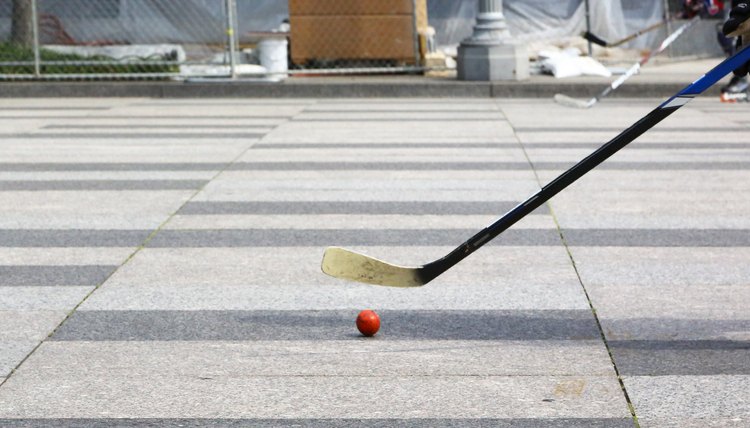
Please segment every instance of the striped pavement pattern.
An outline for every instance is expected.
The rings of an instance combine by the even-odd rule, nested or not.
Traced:
[[[426,287],[403,290],[348,283],[324,276],[318,269],[324,246],[343,245],[400,264],[420,264],[442,256],[651,109],[657,101],[612,101],[585,112],[564,109],[547,100],[271,100],[21,99],[3,101],[0,117],[0,426],[72,426],[589,427],[746,426],[750,417],[750,309],[750,223],[747,119],[750,108],[697,100]],[[353,324],[359,309],[373,308],[381,315],[382,329],[374,339],[361,338]]]

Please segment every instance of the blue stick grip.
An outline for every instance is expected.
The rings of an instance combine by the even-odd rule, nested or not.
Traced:
[[[750,45],[724,61],[680,92],[677,96],[695,96],[702,93],[724,77],[750,60]]]

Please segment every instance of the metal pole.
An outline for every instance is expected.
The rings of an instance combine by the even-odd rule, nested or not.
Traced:
[[[671,13],[670,10],[669,0],[663,0],[664,14],[664,18],[666,22],[667,37],[669,37],[672,33]],[[672,57],[672,49],[671,45],[668,49],[667,54],[670,57]]]
[[[34,62],[34,73],[35,77],[41,77],[40,54],[40,50],[38,28],[37,4],[37,0],[31,0],[32,16],[32,30],[33,40]]]
[[[510,33],[503,12],[502,0],[479,0],[478,5],[478,12],[472,36],[468,39],[463,43],[488,44],[501,44],[511,38]]]
[[[518,41],[512,38],[508,25],[503,13],[503,5],[502,0],[478,0],[478,13],[472,35],[461,42],[458,49],[457,64],[457,76],[458,80],[481,81],[506,80],[523,80],[529,77],[529,64],[526,46]]]
[[[234,0],[227,0],[225,1],[227,12],[227,32],[229,44],[230,68],[230,75],[232,79],[236,79],[236,61],[237,57],[236,52],[237,50],[235,30],[236,26],[235,24],[236,4]]]
[[[590,7],[590,2],[589,0],[585,0],[585,9],[586,29],[589,34],[591,31]],[[590,57],[593,56],[593,49],[592,42],[588,40],[588,54]]]
[[[412,0],[412,6],[413,14],[412,27],[414,38],[415,60],[415,66],[419,67],[421,64],[420,39],[418,24],[418,5],[417,0]]]

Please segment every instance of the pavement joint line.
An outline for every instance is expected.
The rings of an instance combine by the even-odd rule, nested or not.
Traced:
[[[608,355],[627,405],[632,417],[635,428],[641,428],[634,404],[630,398],[622,377],[619,370],[610,345],[607,340],[603,327],[599,318],[595,307],[582,278],[573,255],[567,242],[561,226],[550,201],[544,203],[547,205],[552,219],[554,223],[562,243],[568,256],[576,276],[589,306],[601,338]],[[512,131],[532,170],[540,189],[544,186],[523,143],[517,134],[514,126],[509,122]]]
[[[20,367],[50,338],[69,320],[78,309],[82,305],[114,275],[124,266],[128,263],[140,252],[147,246],[148,242],[170,222],[186,204],[190,202],[211,183],[242,157],[249,152],[253,145],[262,141],[280,125],[279,124],[259,139],[250,142],[240,153],[227,163],[215,174],[203,184],[200,188],[196,189],[192,195],[163,221],[155,230],[151,232],[135,250],[107,276],[89,292],[68,312],[63,320],[43,339],[17,364],[12,368],[5,378],[0,379],[0,388],[11,379]]]
[[[571,262],[573,269],[590,308],[604,345],[614,370],[633,420],[635,428],[640,428],[640,426],[634,404],[629,396],[622,376],[617,365],[612,349],[607,339],[593,302],[581,276],[573,255],[567,242],[560,224],[551,204],[547,202],[552,218],[557,228],[561,240],[567,254]]]

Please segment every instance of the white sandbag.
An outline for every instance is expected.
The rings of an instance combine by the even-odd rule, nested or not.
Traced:
[[[556,78],[576,77],[584,75],[593,76],[611,77],[612,73],[603,65],[593,58],[586,56],[582,56],[579,50],[575,48],[571,48],[561,51],[547,50],[539,52],[538,56],[541,63],[542,70],[547,73],[552,75]]]

